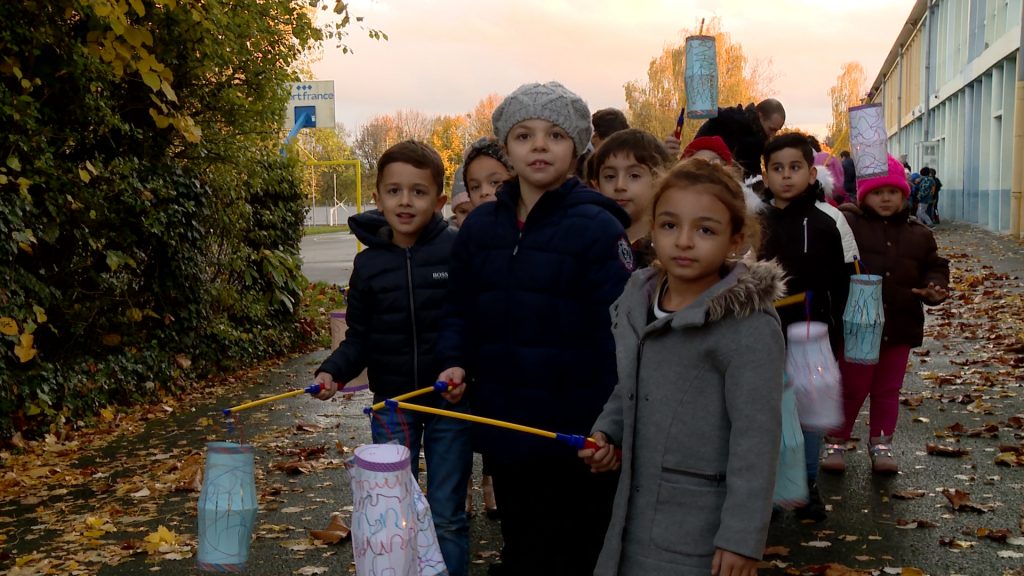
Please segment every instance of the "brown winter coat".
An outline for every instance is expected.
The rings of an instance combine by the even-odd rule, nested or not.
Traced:
[[[846,204],[840,207],[853,231],[860,252],[862,272],[882,276],[883,305],[884,313],[883,345],[907,345],[915,348],[922,344],[924,319],[923,304],[935,305],[940,302],[923,302],[920,298],[910,291],[914,288],[926,288],[930,282],[947,289],[949,281],[948,261],[937,254],[937,248],[932,232],[925,226],[909,217],[909,211],[904,210],[889,217],[882,217],[868,207]]]

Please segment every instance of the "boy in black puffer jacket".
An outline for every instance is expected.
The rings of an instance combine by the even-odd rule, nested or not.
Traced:
[[[349,382],[366,368],[374,403],[433,384],[440,368],[434,353],[448,284],[449,257],[456,234],[438,214],[445,203],[442,160],[434,150],[419,142],[406,141],[389,148],[379,159],[375,199],[379,210],[355,215],[348,220],[350,228],[367,249],[356,256],[349,288],[346,339],[316,371],[316,381],[324,387],[318,398],[329,399],[341,383]],[[464,508],[472,460],[468,422],[416,412],[385,410],[377,412],[370,423],[374,443],[386,443],[396,439],[410,449],[413,475],[417,474],[421,442],[427,461],[427,496],[445,563],[451,575],[468,575],[468,522]],[[465,403],[452,405],[434,393],[416,401],[436,408],[465,411]]]
[[[817,181],[812,148],[807,137],[799,133],[788,133],[768,141],[764,151],[766,193],[769,197],[769,207],[763,214],[764,240],[758,258],[762,260],[776,260],[786,272],[787,293],[793,295],[811,291],[810,319],[828,324],[830,344],[837,358],[841,356],[843,331],[842,319],[849,290],[849,278],[853,271],[853,260],[859,257],[853,233],[841,212],[824,201],[824,191]],[[820,433],[804,430],[804,436],[810,503],[796,511],[798,518],[819,521],[826,518],[825,508],[815,485],[819,465],[818,460],[822,438]],[[778,310],[784,331],[789,324],[808,320],[805,305],[791,305]]]

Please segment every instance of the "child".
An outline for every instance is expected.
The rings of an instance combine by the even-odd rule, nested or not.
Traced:
[[[927,167],[922,167],[920,171],[920,178],[917,184],[917,206],[915,213],[916,218],[922,223],[929,228],[934,228],[934,223],[930,216],[930,205],[935,201],[935,181],[931,169]]]
[[[453,213],[451,220],[451,226],[457,229],[461,228],[466,218],[472,210],[473,206],[468,192],[462,191],[455,194],[452,201]]]
[[[923,225],[911,219],[906,204],[910,191],[902,164],[894,157],[888,156],[888,175],[862,180],[858,183],[858,206],[849,204],[842,207],[861,249],[864,271],[883,276],[882,290],[885,319],[880,357],[876,365],[855,364],[839,360],[842,373],[845,418],[844,425],[829,437],[822,469],[842,473],[845,469],[844,452],[856,418],[867,396],[871,396],[869,428],[870,454],[873,472],[877,474],[894,474],[899,470],[891,448],[892,435],[897,425],[899,397],[910,349],[921,345],[924,320],[922,304],[937,305],[946,299],[949,276],[948,261],[938,256],[936,244],[931,232]]]
[[[512,167],[496,139],[484,137],[477,141],[469,148],[463,165],[464,169],[463,176],[466,188],[469,193],[473,208],[496,199],[496,193],[501,184],[511,177]]]
[[[349,286],[347,317],[348,327],[345,340],[316,371],[316,380],[324,389],[317,397],[323,400],[331,398],[340,387],[367,369],[370,388],[376,402],[432,384],[439,369],[435,347],[448,280],[449,257],[457,232],[447,226],[439,214],[447,199],[442,192],[444,168],[438,153],[421,142],[404,141],[388,149],[380,158],[374,198],[379,210],[355,215],[349,219],[350,229],[367,248],[356,256]],[[371,418],[372,439],[376,444],[397,440],[411,449],[413,474],[417,474],[421,443],[428,463],[427,498],[430,505],[441,551],[450,574],[468,575],[468,524],[464,503],[473,459],[465,421],[410,412],[385,410]],[[440,408],[462,410],[435,394],[423,397],[421,403]]]
[[[853,272],[852,262],[858,256],[856,242],[842,213],[824,201],[824,192],[816,179],[817,171],[813,164],[813,151],[805,135],[793,132],[774,138],[766,146],[764,152],[766,193],[770,199],[768,208],[762,216],[766,240],[758,258],[766,260],[776,259],[787,274],[787,294],[812,293],[809,307],[810,319],[828,324],[830,343],[837,358],[842,350],[842,320],[849,288],[849,277]],[[817,475],[821,436],[817,432],[804,431],[810,501],[807,506],[795,509],[798,518],[817,521],[826,519],[825,509],[815,484]],[[807,306],[789,305],[779,310],[784,329],[791,323],[807,321]]]
[[[773,262],[739,262],[738,251],[748,242],[756,247],[757,221],[747,213],[744,196],[734,176],[721,167],[696,158],[679,163],[659,184],[651,210],[654,220],[652,237],[659,267],[637,271],[612,309],[620,382],[591,430],[600,450],[580,450],[579,455],[598,472],[620,466],[613,447],[621,447],[621,476],[605,544],[595,575],[664,575],[753,574],[762,555],[770,520],[781,429],[781,400],[785,359],[783,332],[772,303],[783,291],[783,270]]]
[[[684,148],[681,157],[684,159],[693,157],[703,159],[709,162],[730,166],[733,165],[734,159],[732,154],[722,138],[717,136],[704,136],[695,138]]]
[[[649,202],[654,192],[656,178],[674,162],[658,139],[643,130],[627,129],[615,133],[605,140],[591,157],[594,177],[599,192],[618,203],[629,215],[631,223],[626,232],[637,268],[647,267],[653,259],[653,251],[650,246]]]
[[[459,384],[447,395],[455,401],[468,388],[474,414],[567,434],[585,434],[615,386],[615,345],[611,333],[609,307],[622,291],[632,268],[631,253],[623,231],[630,221],[624,210],[569,175],[574,160],[591,140],[591,117],[584,101],[559,83],[521,85],[497,107],[491,120],[517,176],[500,187],[496,201],[477,207],[459,234],[452,253],[451,289],[438,345],[443,371],[438,379]],[[502,563],[508,574],[591,575],[608,523],[616,479],[613,475],[593,476],[575,456],[571,447],[553,440],[487,426],[474,426],[475,446],[491,464],[504,544]]]

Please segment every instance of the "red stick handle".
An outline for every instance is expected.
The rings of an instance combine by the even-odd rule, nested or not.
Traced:
[[[591,449],[595,451],[595,452],[601,449],[601,448],[593,438],[587,437],[584,442],[584,449]],[[622,449],[615,447],[615,454],[617,458],[621,459],[622,455]]]

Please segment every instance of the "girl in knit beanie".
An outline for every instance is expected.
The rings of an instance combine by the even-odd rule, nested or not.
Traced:
[[[845,470],[845,449],[857,416],[865,400],[870,395],[869,450],[873,472],[877,474],[896,474],[898,467],[892,442],[899,411],[899,394],[903,381],[910,350],[922,344],[924,319],[923,305],[938,305],[946,299],[949,279],[948,261],[937,254],[937,247],[931,230],[910,217],[907,202],[911,192],[902,164],[890,154],[887,175],[858,180],[857,197],[858,205],[846,204],[841,208],[853,231],[860,253],[862,266],[867,273],[882,276],[882,298],[884,317],[883,335],[878,363],[871,365],[839,361],[843,383],[844,425],[826,438],[826,451],[821,466],[823,470],[840,473]]]

